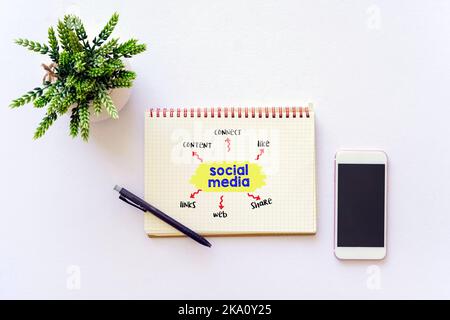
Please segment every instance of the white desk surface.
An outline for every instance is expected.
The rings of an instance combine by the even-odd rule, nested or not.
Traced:
[[[450,183],[450,1],[444,1],[195,1],[47,1],[1,0],[0,5],[0,49],[2,53],[0,109],[0,298],[7,298],[326,298],[450,298],[450,203],[449,199]],[[206,249],[187,239],[148,239],[143,232],[143,217],[133,208],[120,203],[111,188],[118,183],[143,194],[143,111],[150,106],[274,106],[296,105],[307,101],[315,102],[317,117],[318,233],[315,237],[213,238],[213,249]],[[90,25],[101,26],[115,10],[121,14],[118,32],[124,39],[132,35],[149,44],[148,52],[133,59],[132,66],[138,73],[130,102],[120,114],[120,120],[94,124],[89,144],[68,137],[68,118],[58,120],[43,139],[34,142],[31,137],[44,112],[28,106],[13,111],[7,107],[12,99],[40,83],[43,73],[39,63],[48,61],[13,44],[13,38],[23,37],[44,41],[48,28],[66,11],[77,12]],[[386,151],[390,159],[389,181],[388,258],[382,262],[339,262],[333,255],[333,155],[339,148],[378,148]]]

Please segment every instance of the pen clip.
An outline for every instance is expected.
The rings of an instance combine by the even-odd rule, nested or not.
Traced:
[[[133,206],[145,212],[147,211],[147,210],[134,203],[123,196],[121,194],[119,197],[120,201],[121,200],[132,206]]]

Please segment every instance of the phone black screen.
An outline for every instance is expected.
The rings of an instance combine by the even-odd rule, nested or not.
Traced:
[[[337,247],[384,247],[384,234],[385,216],[384,212],[385,202],[385,164],[338,164],[338,187],[337,212],[338,216],[337,223]]]

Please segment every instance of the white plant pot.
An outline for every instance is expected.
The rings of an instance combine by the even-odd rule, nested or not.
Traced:
[[[131,88],[116,88],[109,90],[109,94],[118,112],[125,107],[129,100],[131,95]],[[102,112],[98,115],[95,114],[92,101],[89,103],[90,121],[92,123],[100,122],[110,118],[109,114],[107,112],[103,106],[102,108]],[[130,66],[129,62],[125,60],[124,63],[126,70],[130,70]],[[74,108],[77,105],[73,104],[70,109]]]
[[[131,88],[116,88],[109,90],[109,94],[118,112],[126,105],[130,97],[131,93]],[[92,100],[89,104],[90,120],[91,123],[101,122],[102,121],[110,118],[109,114],[103,106],[101,114],[95,115],[93,104]],[[74,104],[68,109],[70,110],[76,107],[76,104]]]
[[[109,91],[110,96],[113,102],[116,107],[118,112],[127,104],[131,95],[131,88],[116,88]],[[92,102],[91,101],[89,111],[90,109],[90,122],[93,123],[102,121],[106,119],[111,118],[105,109],[106,108],[102,108],[102,112],[98,115],[95,114],[94,111]]]
[[[113,102],[116,107],[118,112],[127,104],[131,95],[131,88],[117,88],[109,90],[109,94]],[[102,121],[111,118],[105,109],[106,108],[102,108],[102,112],[98,115],[95,115],[92,102],[91,101],[89,110],[90,112],[90,122],[93,123]],[[129,61],[126,59],[123,60],[126,70],[131,70]]]

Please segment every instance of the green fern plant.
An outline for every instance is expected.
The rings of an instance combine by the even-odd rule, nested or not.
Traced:
[[[135,72],[126,69],[122,58],[129,58],[146,50],[146,45],[138,43],[135,38],[121,43],[115,38],[108,40],[117,24],[119,17],[115,12],[108,22],[98,35],[90,43],[83,24],[79,17],[72,15],[67,15],[59,21],[56,30],[52,26],[48,30],[48,44],[43,44],[26,39],[16,39],[15,43],[37,53],[49,56],[52,61],[50,65],[42,65],[46,71],[42,86],[37,87],[11,102],[10,108],[17,108],[32,102],[35,108],[46,108],[46,114],[35,131],[34,139],[42,137],[57,118],[70,112],[70,134],[73,138],[79,135],[87,142],[89,135],[91,109],[97,116],[104,108],[112,119],[118,119],[118,113],[109,94],[110,89],[125,87],[131,87],[136,76]]]

